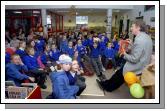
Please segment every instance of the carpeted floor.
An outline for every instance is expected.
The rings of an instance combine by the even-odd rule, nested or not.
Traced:
[[[101,90],[96,82],[96,77],[97,79],[96,75],[95,75],[91,77],[85,76],[86,80],[86,84],[87,86],[83,93],[81,94],[80,99],[131,99],[132,97],[130,96],[129,89],[125,84],[121,86],[121,87],[116,90],[112,92],[108,92]],[[52,87],[51,82],[49,77],[47,77],[46,86],[47,84],[47,89],[42,89],[42,97],[45,98],[50,94],[51,94],[52,90]],[[112,69],[110,69],[104,72],[104,73],[108,79],[109,78],[111,77],[113,72]]]

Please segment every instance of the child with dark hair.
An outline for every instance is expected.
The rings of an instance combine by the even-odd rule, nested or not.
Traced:
[[[36,51],[40,54],[43,53],[45,44],[44,41],[40,40],[40,36],[34,36],[35,46]]]
[[[52,62],[56,62],[58,60],[61,53],[60,52],[57,48],[58,47],[54,44],[52,44],[51,47],[51,49],[49,53],[50,58]]]
[[[60,50],[63,54],[68,46],[68,43],[67,38],[64,34],[62,41],[60,41]]]
[[[70,41],[68,42],[68,46],[65,50],[66,55],[67,54],[72,58],[73,58],[75,49],[74,50],[73,43],[74,42]]]
[[[52,65],[49,53],[50,51],[50,47],[47,43],[47,45],[45,45],[45,49],[43,54],[41,54],[40,58],[43,64],[47,67],[53,66]]]
[[[109,62],[111,62],[114,69],[116,68],[115,56],[115,52],[113,48],[112,47],[112,43],[109,42],[107,47],[104,52],[105,58],[105,67],[107,70],[107,66]]]
[[[105,76],[101,73],[103,72],[102,67],[102,65],[100,57],[101,57],[100,50],[98,43],[94,43],[93,45],[94,46],[90,48],[91,50],[91,51],[90,55],[92,64],[95,72],[97,76],[101,79],[105,79]]]

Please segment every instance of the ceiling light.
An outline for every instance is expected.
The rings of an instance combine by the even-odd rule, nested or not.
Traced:
[[[14,11],[13,13],[19,14],[23,13],[20,11]]]

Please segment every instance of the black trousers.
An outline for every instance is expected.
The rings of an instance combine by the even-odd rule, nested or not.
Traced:
[[[119,88],[124,82],[123,71],[123,67],[121,68],[115,72],[115,74],[109,79],[105,81],[101,82],[102,87],[107,91],[109,91],[110,92],[115,90]]]
[[[29,75],[35,78],[35,82],[40,86],[44,85],[46,79],[46,75],[47,73],[46,72],[42,70],[35,69],[33,70],[28,71],[31,73]]]

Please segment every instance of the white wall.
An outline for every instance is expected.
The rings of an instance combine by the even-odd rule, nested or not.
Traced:
[[[150,19],[151,17],[155,17],[155,10],[145,11],[144,10],[144,6],[142,5],[137,5],[133,7],[135,8],[131,11],[129,11],[129,12],[124,14],[124,16],[127,15],[128,15],[128,16],[131,20],[135,20],[136,17],[139,17],[139,13],[140,11],[141,13],[140,17],[141,16],[145,17],[143,19],[147,25],[149,25],[153,27],[155,27],[155,22],[151,22]]]

